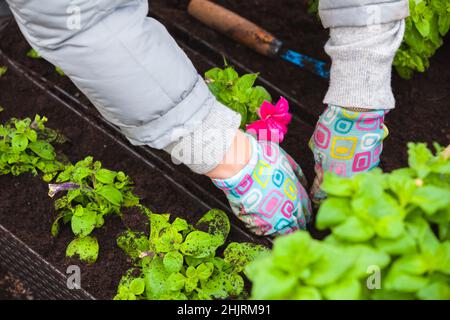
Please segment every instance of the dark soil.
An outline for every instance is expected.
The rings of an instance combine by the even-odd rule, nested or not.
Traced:
[[[67,110],[10,68],[6,75],[0,78],[0,103],[5,109],[0,115],[0,124],[12,117],[20,118],[32,117],[36,114],[46,115],[49,119],[48,126],[59,130],[72,141],[61,146],[61,151],[73,162],[83,159],[86,155],[93,155],[95,159],[102,161],[105,167],[115,170],[123,170],[132,177],[136,187],[135,192],[142,197],[142,203],[156,213],[169,213],[186,219],[191,222],[197,221],[207,209],[170,182],[158,171],[147,166],[143,162],[132,156],[112,139],[103,134],[74,113]],[[56,215],[52,201],[47,195],[48,187],[40,178],[27,175],[17,177],[0,175],[0,223],[64,273],[68,265],[80,263],[65,257],[65,248],[74,237],[67,226],[57,238],[51,238],[50,227]],[[123,223],[118,217],[108,217],[106,226],[94,232],[100,243],[100,254],[97,263],[91,266],[82,265],[82,287],[97,298],[109,299],[114,296],[120,276],[131,266],[127,258],[115,244],[115,239],[127,226],[148,233],[146,219],[135,212],[127,212],[127,216]],[[233,232],[230,236],[230,241],[248,241],[252,239]],[[0,58],[0,66],[5,64]]]
[[[0,268],[0,300],[33,300],[33,295],[24,285],[20,280],[10,273]]]

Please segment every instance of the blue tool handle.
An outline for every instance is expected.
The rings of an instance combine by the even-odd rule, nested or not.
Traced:
[[[308,70],[318,75],[323,78],[330,78],[330,73],[328,65],[324,62],[299,53],[292,50],[287,50],[280,54],[281,58],[296,65],[300,67]]]

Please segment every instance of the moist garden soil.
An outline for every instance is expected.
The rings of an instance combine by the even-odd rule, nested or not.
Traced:
[[[6,74],[0,78],[0,104],[5,109],[0,114],[0,124],[13,117],[18,118],[32,117],[36,114],[44,115],[49,118],[48,127],[57,129],[70,140],[57,148],[73,162],[80,160],[89,155],[102,162],[105,168],[124,171],[131,176],[135,184],[135,193],[141,197],[142,203],[156,213],[169,213],[195,223],[208,209],[183,192],[175,185],[171,183],[157,170],[145,165],[112,139],[60,104],[17,72],[11,68]],[[65,258],[65,249],[73,237],[69,226],[63,227],[60,235],[55,238],[50,235],[51,225],[57,214],[53,206],[54,200],[47,196],[49,186],[39,177],[33,177],[29,173],[16,177],[9,175],[0,176],[0,223],[48,261],[65,274],[68,265],[75,264],[80,265],[80,261]],[[128,227],[148,234],[149,228],[146,217],[135,211],[124,212],[124,220],[113,216],[108,217],[104,227],[95,231],[95,236],[99,239],[100,251],[98,261],[91,266],[81,264],[82,274],[82,287],[98,299],[111,299],[115,294],[120,278],[131,265],[127,257],[116,245],[116,237]],[[246,237],[232,230],[229,241],[251,241],[252,237]],[[7,64],[0,58],[0,65]]]

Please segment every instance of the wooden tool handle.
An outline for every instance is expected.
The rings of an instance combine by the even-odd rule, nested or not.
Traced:
[[[218,31],[234,40],[247,46],[261,54],[268,56],[277,56],[283,43],[271,34],[255,24],[225,8],[209,1],[205,0],[191,0],[188,9],[189,14],[211,28]]]

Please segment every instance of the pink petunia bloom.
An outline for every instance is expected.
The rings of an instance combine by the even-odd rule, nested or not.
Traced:
[[[265,100],[258,111],[260,119],[246,126],[246,129],[248,133],[257,135],[259,140],[275,141],[273,142],[281,143],[284,139],[284,137],[288,130],[287,127],[292,120],[292,116],[289,112],[289,102],[284,98],[282,96],[275,106]]]

